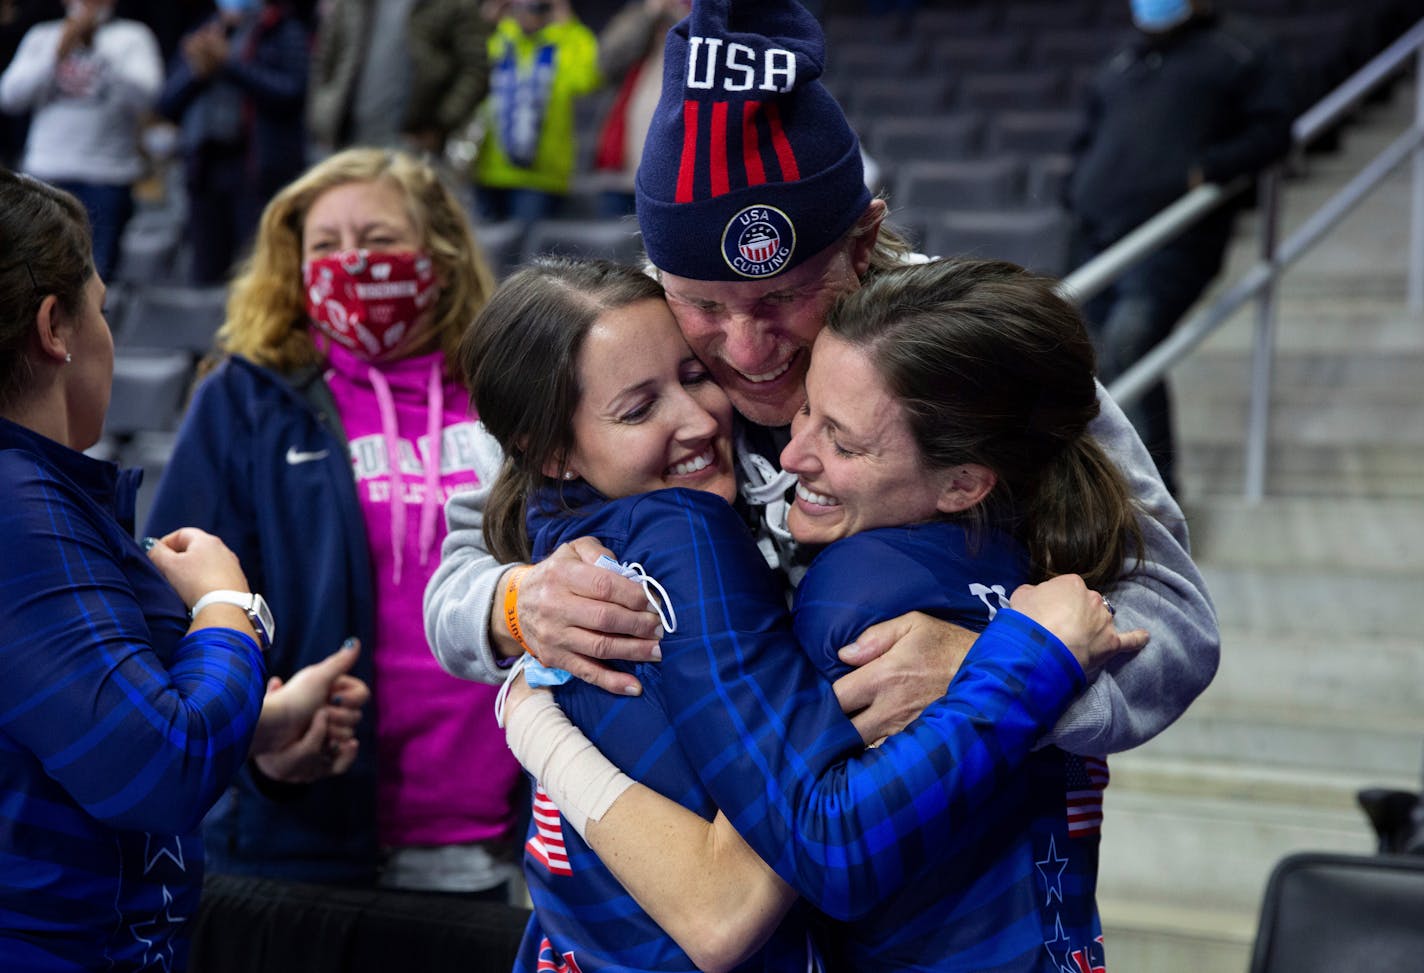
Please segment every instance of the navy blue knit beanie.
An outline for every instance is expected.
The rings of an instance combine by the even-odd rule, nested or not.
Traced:
[[[659,270],[695,280],[738,281],[768,278],[801,264],[844,236],[869,205],[858,141],[840,108],[820,82],[825,42],[819,22],[794,0],[695,0],[690,14],[667,34],[663,88],[649,131],[636,181],[637,214],[647,256]]]

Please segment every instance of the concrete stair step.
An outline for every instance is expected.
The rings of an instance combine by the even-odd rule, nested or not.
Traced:
[[[1175,760],[1156,751],[1156,741],[1137,751],[1111,757],[1112,781],[1106,796],[1098,899],[1110,969],[1171,973],[1204,970],[1246,970],[1265,887],[1274,866],[1288,854],[1308,849],[1371,854],[1375,841],[1366,819],[1355,803],[1355,791],[1366,786],[1418,787],[1416,778],[1391,779],[1310,769],[1295,770],[1238,764]]]
[[[1424,718],[1407,712],[1370,712],[1362,702],[1353,710],[1329,710],[1319,707],[1214,698],[1210,688],[1183,718],[1151,743],[1151,752],[1158,758],[1226,763],[1249,760],[1253,766],[1295,770],[1327,768],[1339,773],[1347,771],[1372,778],[1361,787],[1386,778],[1418,782],[1424,731]]]
[[[1407,717],[1413,724],[1418,718],[1420,699],[1424,699],[1424,652],[1419,638],[1377,637],[1352,643],[1328,637],[1287,633],[1277,635],[1228,629],[1222,632],[1222,654],[1217,676],[1200,699],[1200,707],[1282,707],[1307,708],[1306,721],[1313,721],[1318,714],[1335,715],[1361,714],[1366,726]],[[1184,718],[1192,719],[1196,706]],[[1294,715],[1287,709],[1279,717]]]
[[[1344,296],[1333,282],[1323,286],[1321,292],[1284,297],[1277,317],[1275,360],[1287,358],[1294,353],[1349,356],[1378,352],[1417,353],[1424,345],[1424,320],[1404,307],[1404,278],[1400,277],[1400,292],[1397,296]],[[1192,358],[1184,359],[1171,374],[1192,369],[1193,357],[1220,355],[1251,356],[1255,345],[1256,311],[1247,305],[1205,340]]]
[[[1275,400],[1271,403],[1267,433],[1270,443],[1293,448],[1304,445],[1424,447],[1424,397],[1386,399],[1322,392],[1308,402]],[[1173,413],[1177,434],[1183,441],[1245,443],[1248,411],[1245,400],[1224,395],[1216,398],[1195,398],[1178,401]]]
[[[1098,903],[1103,929],[1106,955],[1109,970],[1195,973],[1199,971],[1242,971],[1248,968],[1258,922],[1257,913],[1222,909],[1196,909],[1129,898],[1124,900],[1105,898],[1100,893]]]
[[[1419,403],[1424,400],[1424,351],[1359,349],[1346,355],[1334,350],[1318,351],[1292,349],[1278,353],[1273,360],[1273,402],[1297,405],[1313,403]],[[1203,353],[1184,362],[1172,374],[1178,401],[1187,404],[1200,399],[1223,400],[1245,405],[1249,400],[1251,362],[1244,350]]]
[[[1370,853],[1376,843],[1366,817],[1353,803],[1356,789],[1380,783],[1375,777],[1338,774],[1305,767],[1296,772],[1250,766],[1171,761],[1157,753],[1131,761],[1123,754],[1111,759],[1113,779],[1105,797],[1099,895],[1105,917],[1112,913],[1108,903],[1133,903],[1193,911],[1200,917],[1238,917],[1237,936],[1253,921],[1271,868],[1286,854],[1306,849]]]
[[[1406,309],[1406,278],[1402,273],[1393,278],[1389,293],[1351,293],[1364,287],[1360,275],[1353,274],[1336,279],[1303,278],[1301,283],[1288,282],[1280,297],[1277,316],[1276,358],[1296,353],[1333,353],[1347,357],[1362,353],[1389,351],[1417,353],[1424,345],[1424,319]],[[1220,354],[1249,355],[1254,347],[1255,307],[1247,305],[1205,340],[1193,357]],[[1177,368],[1188,368],[1192,361],[1190,357]],[[1204,307],[1210,298],[1197,306]]]
[[[1393,443],[1274,443],[1268,448],[1266,464],[1266,493],[1275,496],[1318,497],[1375,497],[1418,500],[1424,497],[1424,449],[1417,445]],[[1179,474],[1183,496],[1189,499],[1241,495],[1245,477],[1244,420],[1233,426],[1235,440],[1182,438],[1179,442]]]
[[[1418,576],[1396,574],[1385,570],[1355,569],[1344,575],[1324,567],[1313,569],[1310,565],[1261,572],[1250,568],[1210,565],[1201,567],[1223,628],[1275,634],[1293,633],[1341,640],[1342,645],[1365,644],[1368,639],[1380,636],[1417,640],[1424,625],[1424,589]]]
[[[1220,566],[1286,569],[1308,565],[1342,571],[1424,572],[1424,505],[1409,499],[1334,497],[1269,497],[1256,505],[1234,497],[1214,497],[1208,502],[1188,500],[1184,503],[1194,556],[1199,563]]]

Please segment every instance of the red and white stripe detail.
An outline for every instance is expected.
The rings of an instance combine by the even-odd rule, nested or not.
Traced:
[[[1082,756],[1076,758],[1081,764],[1081,775],[1070,770],[1066,795],[1066,808],[1069,837],[1085,837],[1100,833],[1103,820],[1103,793],[1109,782],[1109,771],[1106,761],[1097,757]]]
[[[562,820],[559,810],[541,787],[536,787],[532,810],[536,833],[526,844],[526,851],[548,869],[552,874],[568,876],[573,875],[562,832]]]
[[[703,102],[687,98],[683,107],[683,140],[674,199],[679,204],[693,202],[696,194],[695,184],[699,164],[707,166],[709,199],[719,197],[732,191],[734,158],[729,143],[736,136],[733,104],[725,101],[712,101],[708,107],[705,159],[699,156]],[[801,179],[795,153],[786,135],[778,105],[774,102],[748,101],[741,103],[740,131],[742,172],[747,186],[761,185],[768,181],[758,128],[758,116],[766,126],[774,156],[783,181],[793,182]]]

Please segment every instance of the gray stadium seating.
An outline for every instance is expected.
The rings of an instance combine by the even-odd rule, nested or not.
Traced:
[[[925,251],[942,256],[966,256],[1004,259],[1052,276],[1061,276],[1067,271],[1069,216],[1056,207],[1020,211],[950,212],[928,221],[925,230]]]

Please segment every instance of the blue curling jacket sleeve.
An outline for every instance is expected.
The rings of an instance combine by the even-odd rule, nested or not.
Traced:
[[[0,523],[9,556],[0,584],[7,610],[0,614],[0,735],[4,746],[24,749],[91,816],[116,828],[181,834],[195,828],[246,759],[263,697],[265,665],[253,639],[232,629],[208,628],[190,634],[184,605],[136,544],[78,489],[23,452],[9,451],[0,466],[6,501]]]
[[[830,687],[796,645],[779,587],[732,508],[709,495],[677,490],[651,494],[634,505],[622,559],[637,560],[667,588],[678,616],[677,632],[665,636],[655,690],[665,701],[679,741],[716,803],[752,847],[803,896],[834,918],[855,918],[960,847],[960,826],[992,797],[997,782],[1023,760],[1084,684],[1078,662],[1054,636],[1021,614],[1002,609],[979,640],[946,694],[906,730],[875,749],[865,750]]]

